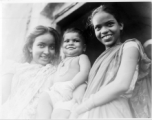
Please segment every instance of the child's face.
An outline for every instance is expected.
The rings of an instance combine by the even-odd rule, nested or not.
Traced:
[[[106,46],[106,48],[113,46],[115,43],[120,42],[120,30],[124,29],[123,28],[123,24],[120,25],[114,17],[114,16],[110,14],[103,11],[99,11],[101,12],[96,13],[93,18],[92,21],[94,27],[95,33],[96,36],[98,40]]]
[[[54,36],[48,33],[47,33],[45,34],[44,34],[35,38],[35,40],[31,49],[29,50],[32,52],[32,56],[33,58],[31,62],[31,63],[45,65],[49,63],[50,63],[51,59],[53,59],[53,57],[55,53],[55,40]]]
[[[72,33],[66,33],[64,36],[63,45],[62,46],[64,55],[66,56],[64,57],[72,57],[77,56],[81,54],[82,54],[83,50],[84,50],[84,46],[83,41],[79,34],[74,32],[70,32]]]

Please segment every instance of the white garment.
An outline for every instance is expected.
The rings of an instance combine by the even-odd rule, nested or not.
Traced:
[[[2,117],[8,119],[35,119],[36,111],[37,104],[39,96],[39,91],[47,79],[50,79],[52,74],[56,71],[55,67],[50,64],[49,64],[45,66],[34,64],[25,63],[23,64],[18,64],[14,63],[12,65],[14,69],[10,66],[9,66],[11,69],[6,72],[11,73],[11,72],[15,74],[14,75],[12,82],[12,86],[11,93],[8,99],[2,106]]]
[[[53,83],[55,84],[50,88],[51,89],[46,91],[50,96],[53,107],[53,109],[58,109],[56,108],[60,109],[71,110],[73,106],[75,103],[76,102],[72,99],[68,101],[64,101],[64,98],[59,91],[61,91],[67,89],[68,91],[69,87],[70,86],[65,86],[65,84],[66,82],[55,82],[57,83]],[[66,81],[68,82],[70,81]]]

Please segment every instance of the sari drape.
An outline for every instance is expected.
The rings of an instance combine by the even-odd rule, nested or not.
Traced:
[[[20,67],[17,71],[13,78],[12,83],[12,89],[11,94],[6,102],[3,104],[2,109],[2,118],[11,119],[15,119],[19,118],[20,115],[24,109],[29,103],[39,90],[42,86],[44,82],[48,79],[52,79],[50,77],[56,70],[56,68],[50,64],[45,66],[37,65],[33,65],[26,63],[21,66]]]
[[[85,118],[104,118],[102,117],[109,118],[118,118],[129,117],[133,117],[133,115],[129,115],[135,112],[134,117],[150,117],[151,107],[150,109],[151,104],[151,100],[150,96],[151,96],[150,90],[151,85],[149,84],[150,80],[147,76],[149,75],[151,62],[148,58],[144,52],[144,50],[141,44],[138,40],[134,39],[129,39],[122,44],[118,44],[111,48],[103,52],[97,59],[93,65],[89,75],[87,89],[84,95],[83,101],[84,101],[89,98],[92,94],[94,94],[100,90],[111,82],[114,81],[120,66],[121,61],[123,52],[123,47],[127,42],[132,41],[136,42],[138,46],[140,56],[138,64],[139,65],[138,78],[135,85],[135,89],[130,92],[132,93],[130,93],[132,97],[128,97],[124,95],[124,97],[121,97],[121,96],[117,99],[112,101],[112,102],[105,104],[106,105],[96,107],[87,112],[87,117]],[[128,102],[129,99],[129,104]]]

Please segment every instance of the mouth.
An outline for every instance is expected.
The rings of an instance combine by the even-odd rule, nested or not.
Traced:
[[[105,35],[101,37],[103,40],[111,40],[109,39],[113,36],[110,34],[109,35]]]
[[[45,61],[49,61],[50,57],[48,56],[41,56],[41,59]]]
[[[74,47],[67,47],[66,49],[72,50],[76,48]]]

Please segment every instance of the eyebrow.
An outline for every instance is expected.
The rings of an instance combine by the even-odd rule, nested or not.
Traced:
[[[46,45],[48,43],[42,42],[37,43],[40,44]],[[55,45],[55,43],[51,43],[48,45]]]
[[[102,26],[101,24],[98,24],[93,27],[96,28]]]
[[[43,42],[38,42],[38,44],[46,44]]]
[[[109,20],[106,22],[104,23],[111,22],[115,22],[115,20]]]

